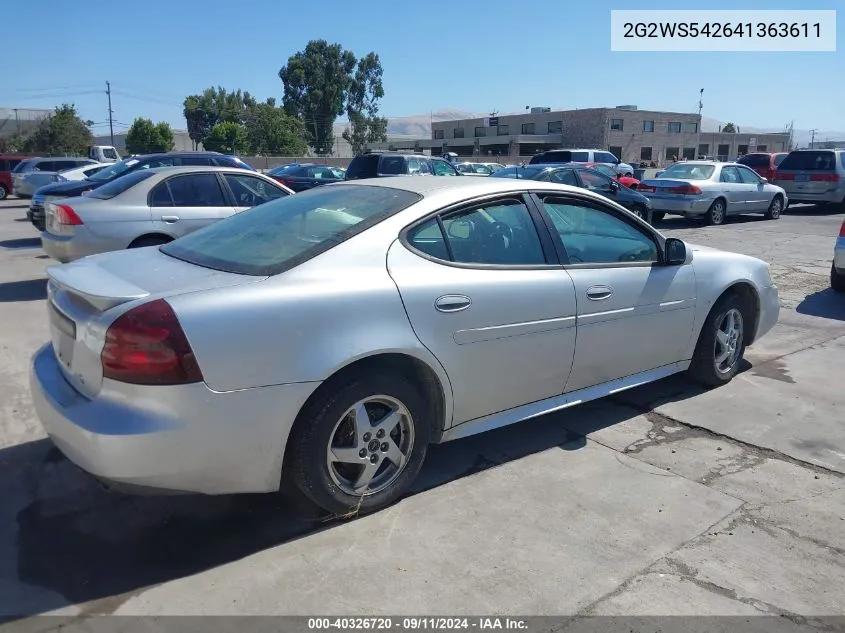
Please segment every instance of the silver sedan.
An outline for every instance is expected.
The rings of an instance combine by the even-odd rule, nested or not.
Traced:
[[[123,485],[215,494],[277,491],[283,472],[316,504],[331,512],[376,510],[400,498],[418,474],[430,444],[454,440],[589,401],[683,371],[710,387],[728,383],[737,372],[745,349],[770,330],[778,319],[778,296],[766,263],[751,257],[694,246],[662,235],[619,205],[584,189],[546,182],[491,178],[393,178],[328,185],[264,204],[159,247],[104,254],[48,269],[48,310],[53,340],[33,355],[30,383],[36,410],[50,438],[73,462],[101,479]]]
[[[41,233],[42,247],[49,256],[61,262],[67,262],[93,254],[116,250],[163,244],[248,208],[292,194],[291,190],[268,177],[252,171],[219,167],[176,167],[138,170],[120,177],[82,196],[47,202],[45,210],[45,230]]]
[[[729,216],[750,213],[763,213],[768,219],[777,220],[790,201],[782,188],[771,184],[751,169],[741,164],[709,161],[684,161],[673,165],[661,172],[659,178],[642,180],[636,191],[650,198],[654,220],[658,221],[668,214],[700,218],[713,225],[723,224]]]

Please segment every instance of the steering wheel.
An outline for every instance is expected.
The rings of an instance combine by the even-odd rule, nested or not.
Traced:
[[[492,226],[493,233],[504,238],[506,248],[510,247],[514,242],[514,235],[512,227],[505,223],[500,221],[495,221]]]

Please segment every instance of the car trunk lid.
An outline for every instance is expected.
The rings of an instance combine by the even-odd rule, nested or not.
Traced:
[[[95,397],[102,385],[102,368],[100,356],[106,331],[114,319],[130,307],[153,299],[209,289],[257,282],[267,278],[225,272],[201,267],[167,256],[157,246],[103,254],[48,268],[48,292],[47,303],[53,348],[66,378],[85,397]]]
[[[654,178],[650,179],[641,180],[636,191],[650,198],[661,199],[682,199],[686,196],[701,193],[695,180],[690,180]]]

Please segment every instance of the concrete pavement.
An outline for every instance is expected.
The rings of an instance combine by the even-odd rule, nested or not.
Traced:
[[[104,492],[50,446],[33,414],[26,380],[29,355],[48,337],[44,303],[44,259],[22,202],[12,199],[0,205],[0,428],[0,615],[69,614],[320,614],[779,615],[802,630],[826,626],[820,617],[845,614],[845,390],[841,389],[845,338],[845,298],[826,289],[833,243],[843,216],[799,207],[773,223],[754,218],[706,228],[679,220],[668,220],[663,231],[691,241],[759,256],[771,262],[784,304],[780,324],[747,353],[748,366],[729,386],[705,392],[682,378],[674,378],[567,411],[433,448],[413,495],[381,513],[351,521],[325,521],[292,496],[136,498]]]

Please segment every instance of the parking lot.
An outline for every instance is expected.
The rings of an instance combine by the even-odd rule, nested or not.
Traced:
[[[413,494],[383,512],[355,520],[326,520],[291,495],[223,497],[130,497],[104,491],[50,446],[33,412],[28,389],[28,358],[49,336],[44,302],[46,258],[35,230],[26,220],[26,200],[10,199],[0,203],[0,529],[0,617],[55,612],[77,616],[104,614],[324,614],[781,615],[797,625],[822,626],[821,617],[845,614],[845,297],[829,290],[830,261],[843,214],[804,205],[788,209],[778,222],[747,216],[713,228],[674,218],[662,223],[663,232],[692,242],[757,256],[769,262],[783,302],[779,325],[749,351],[741,374],[727,386],[706,392],[679,376],[570,410],[433,448]]]

